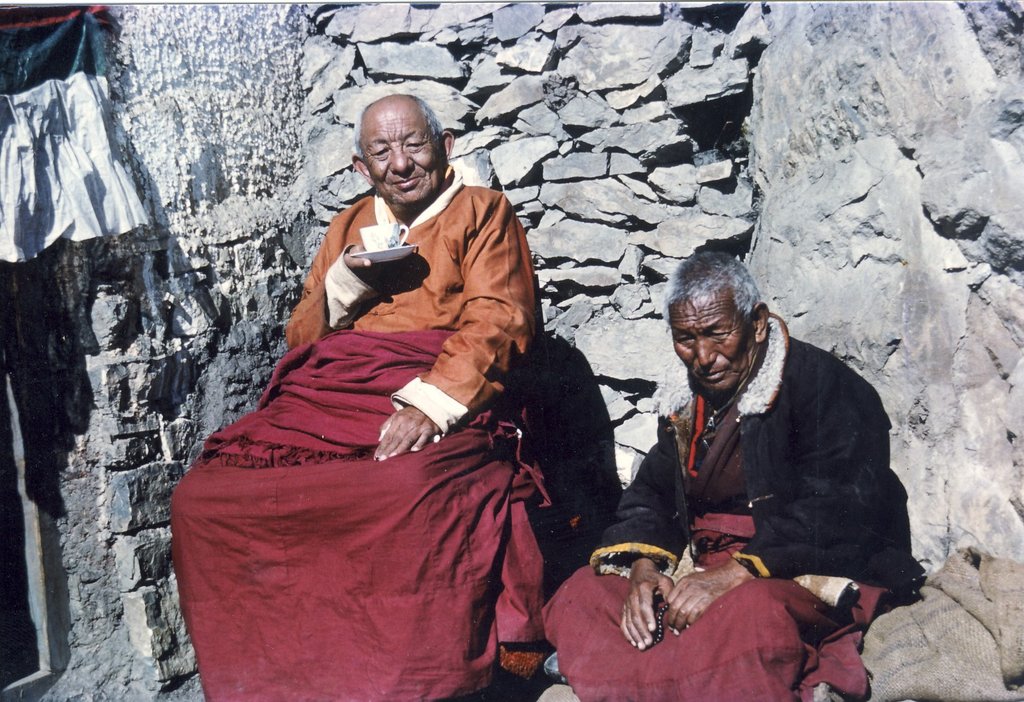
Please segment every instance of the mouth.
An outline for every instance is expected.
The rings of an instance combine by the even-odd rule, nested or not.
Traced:
[[[418,186],[420,179],[417,177],[407,179],[398,181],[392,183],[392,186],[404,192],[410,191],[414,189]]]
[[[726,374],[726,370],[720,370],[709,373],[701,373],[697,374],[698,379],[704,382],[714,383],[722,379]]]

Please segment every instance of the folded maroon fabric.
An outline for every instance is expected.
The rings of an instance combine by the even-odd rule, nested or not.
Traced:
[[[431,363],[447,333],[381,334],[342,332],[292,351],[281,361],[257,411],[211,437],[201,458],[177,487],[172,502],[173,553],[183,612],[197,655],[204,691],[208,700],[411,700],[443,698],[472,692],[489,684],[499,641],[541,640],[541,559],[522,504],[511,499],[522,478],[511,449],[489,425],[459,429],[422,451],[379,462],[371,460],[380,425],[393,410],[387,396]]]

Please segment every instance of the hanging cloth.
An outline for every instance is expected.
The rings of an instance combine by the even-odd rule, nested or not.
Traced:
[[[60,237],[78,241],[126,232],[148,223],[148,217],[133,183],[111,139],[111,113],[105,71],[103,28],[109,25],[101,8],[16,8],[0,10],[0,127],[0,260],[13,262],[30,260]]]

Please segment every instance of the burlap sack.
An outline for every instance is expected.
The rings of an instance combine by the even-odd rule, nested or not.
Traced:
[[[896,702],[902,700],[921,702],[971,702],[1024,700],[1024,564],[997,558],[969,549],[956,552],[922,587],[922,601],[879,617],[866,633],[862,657],[871,679],[871,701],[876,702]]]

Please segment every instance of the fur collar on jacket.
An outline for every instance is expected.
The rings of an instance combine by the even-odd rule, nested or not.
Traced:
[[[769,317],[767,348],[764,360],[756,375],[751,379],[736,405],[741,417],[765,413],[771,408],[780,390],[789,346],[789,336],[787,327],[781,318],[773,314]],[[673,362],[660,383],[654,397],[659,415],[668,416],[685,408],[693,400],[693,393],[690,386],[685,365]]]

